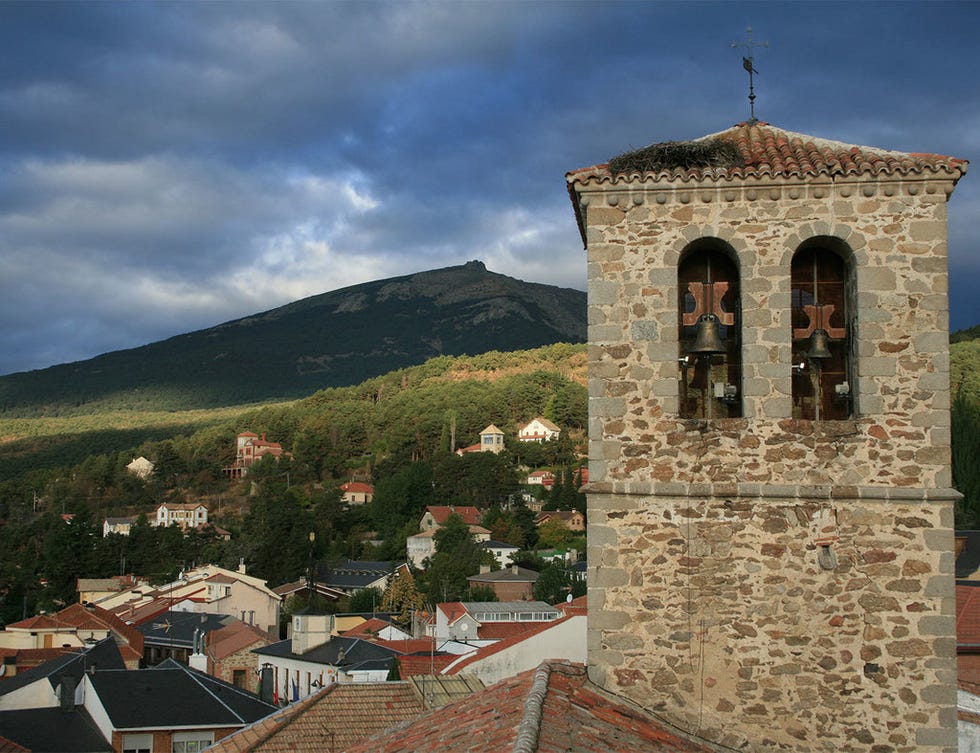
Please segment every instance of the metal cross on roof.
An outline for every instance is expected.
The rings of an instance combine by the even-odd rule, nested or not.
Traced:
[[[747,27],[747,42],[732,42],[731,48],[745,47],[748,51],[748,56],[742,56],[743,67],[749,75],[749,81],[750,85],[748,98],[750,103],[750,123],[757,122],[754,112],[754,103],[756,96],[754,93],[754,81],[753,76],[759,73],[754,67],[754,62],[753,49],[757,47],[768,47],[768,42],[755,42],[752,37],[752,27]]]

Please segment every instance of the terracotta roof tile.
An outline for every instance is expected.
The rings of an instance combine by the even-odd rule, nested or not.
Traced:
[[[980,585],[965,585],[957,583],[956,588],[956,626],[957,644],[961,649],[968,646],[980,652]]]
[[[384,683],[351,683],[335,684],[222,740],[209,749],[209,753],[318,753],[325,751],[342,751],[366,737],[417,717],[423,709],[421,700],[411,684],[406,682]]]
[[[486,751],[520,750],[529,753],[632,753],[639,750],[668,753],[702,753],[713,749],[688,737],[603,691],[588,680],[584,666],[563,662],[552,662],[499,683],[445,707],[428,712],[413,722],[367,739],[348,749],[348,753],[406,753],[410,751],[439,751],[443,753],[474,753]]]
[[[439,525],[443,525],[451,514],[455,514],[461,517],[466,525],[474,525],[480,523],[481,513],[477,508],[472,506],[427,506],[426,511],[430,513],[435,521]]]
[[[671,167],[641,173],[645,179],[651,176],[664,181],[713,179],[718,180],[765,176],[802,177],[806,176],[883,175],[906,175],[925,172],[945,173],[956,179],[965,174],[968,161],[941,155],[892,151],[872,147],[853,145],[784,130],[761,121],[740,123],[724,131],[692,140],[693,144],[715,141],[734,146],[742,164]],[[569,182],[590,177],[608,180],[629,180],[640,176],[641,172],[628,172],[614,177],[607,163],[570,172],[568,176]]]

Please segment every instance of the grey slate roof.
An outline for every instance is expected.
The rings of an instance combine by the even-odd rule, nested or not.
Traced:
[[[275,711],[277,707],[262,701],[258,696],[168,659],[156,667],[148,669],[123,671],[97,671],[90,678],[92,685],[115,728],[122,730],[155,727],[219,726],[235,727],[250,723]]]
[[[48,708],[0,711],[0,737],[15,742],[33,753],[108,753],[112,751],[112,745],[105,740],[84,708],[79,707],[66,712],[58,708]]]
[[[341,636],[335,636],[325,643],[312,649],[304,654],[293,654],[292,643],[289,639],[252,651],[257,654],[285,658],[338,667],[346,671],[382,668],[382,666],[390,666],[391,659],[399,654],[396,650],[356,638],[349,638]]]
[[[228,615],[169,611],[148,622],[135,626],[144,636],[144,646],[164,646],[192,648],[195,630],[202,629],[206,632],[218,630],[234,618]]]
[[[113,638],[108,637],[87,648],[55,658],[0,682],[0,697],[15,690],[30,685],[39,680],[47,679],[53,688],[57,688],[62,678],[66,676],[72,677],[77,685],[85,671],[93,667],[104,669],[126,669],[118,648]]]

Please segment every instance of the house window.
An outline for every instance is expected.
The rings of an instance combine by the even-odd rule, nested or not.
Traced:
[[[152,753],[153,748],[152,746],[153,738],[152,734],[142,733],[140,734],[124,734],[122,737],[122,753]]]
[[[213,732],[196,730],[198,731],[180,732],[174,732],[172,740],[172,753],[199,753],[214,743],[214,736]]]
[[[848,268],[844,258],[828,247],[813,244],[802,247],[793,256],[791,272],[792,342],[793,357],[792,378],[793,417],[812,420],[837,420],[849,418],[852,411],[850,367],[851,333]]]
[[[232,672],[232,684],[245,690],[247,681],[247,669],[234,669]]]
[[[728,418],[741,416],[741,319],[738,269],[726,246],[712,239],[700,239],[687,248],[678,267],[679,369],[680,414],[682,418]]]

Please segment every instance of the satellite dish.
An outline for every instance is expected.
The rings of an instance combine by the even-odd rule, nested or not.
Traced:
[[[571,592],[569,592],[566,598],[566,602],[569,603],[573,600],[573,598]]]

